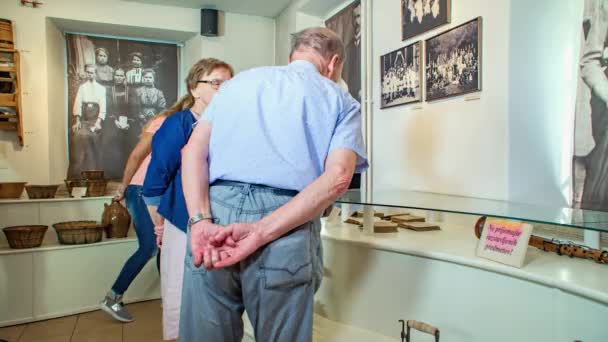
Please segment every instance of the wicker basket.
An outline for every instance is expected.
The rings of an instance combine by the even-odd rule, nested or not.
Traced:
[[[69,222],[62,222],[53,224],[57,234],[58,239],[61,244],[84,244],[95,243],[101,241],[103,236],[104,226],[99,224],[95,221],[71,221]]]
[[[29,198],[32,199],[43,199],[54,198],[57,191],[59,185],[26,185],[25,187]]]
[[[5,183],[0,183],[0,199],[16,199],[20,198],[26,183],[24,182],[7,182]]]
[[[87,180],[87,189],[86,196],[89,197],[93,197],[104,196],[105,194],[108,181],[104,179],[100,180]]]
[[[103,180],[104,178],[104,171],[102,170],[88,170],[86,171],[82,171],[81,174],[82,178],[86,180]]]
[[[49,226],[41,225],[26,225],[24,226],[19,226],[7,227],[3,229],[4,234],[5,234],[8,241],[10,247],[15,249],[32,248],[39,247],[42,243],[46,232]]]
[[[69,195],[72,196],[72,189],[75,187],[85,187],[87,188],[85,196],[88,197],[97,197],[105,195],[108,181],[107,179],[95,180],[90,179],[88,180],[79,180],[65,180],[65,182]]]
[[[72,189],[75,187],[87,187],[87,182],[84,180],[67,180],[63,181],[65,182],[68,193],[71,198],[72,195]]]

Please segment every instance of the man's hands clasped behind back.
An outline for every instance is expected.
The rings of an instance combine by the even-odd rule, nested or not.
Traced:
[[[226,226],[217,225],[208,220],[204,220],[194,224],[191,228],[191,236],[190,241],[194,267],[200,267],[202,264],[207,270],[218,269],[231,266],[245,259],[265,244],[260,233],[257,223],[236,223]]]

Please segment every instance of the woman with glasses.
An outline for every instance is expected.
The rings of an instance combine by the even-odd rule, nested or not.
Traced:
[[[161,259],[161,293],[163,306],[163,336],[165,340],[177,339],[178,335],[182,285],[187,239],[186,233],[188,218],[181,182],[181,149],[187,143],[195,123],[202,115],[223,82],[233,77],[233,68],[221,60],[210,58],[198,61],[190,70],[186,80],[187,95],[181,98],[171,110],[181,110],[167,118],[152,140],[151,161],[145,178],[143,190],[144,199],[154,217],[157,213],[165,219],[161,226],[162,220],[155,221],[158,246],[162,248]]]

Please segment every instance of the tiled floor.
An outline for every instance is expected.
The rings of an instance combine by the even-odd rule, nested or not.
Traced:
[[[95,311],[78,315],[10,327],[0,328],[0,338],[12,342],[137,342],[151,342],[162,341],[161,312],[160,301],[150,301],[126,305],[129,312],[137,319],[133,322],[124,324],[116,321],[100,311]]]

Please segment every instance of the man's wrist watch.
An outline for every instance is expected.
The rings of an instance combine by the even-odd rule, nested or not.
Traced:
[[[213,222],[213,218],[211,214],[209,213],[199,213],[189,218],[188,222],[188,226],[189,228],[195,224],[203,220],[211,220],[211,222]]]

